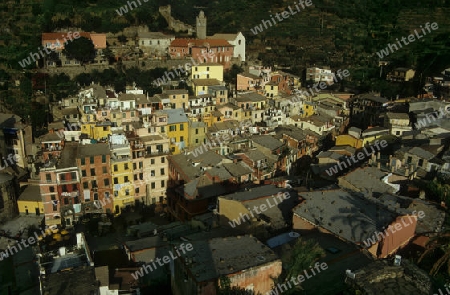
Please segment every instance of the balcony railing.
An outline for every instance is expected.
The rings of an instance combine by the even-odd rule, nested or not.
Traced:
[[[49,147],[44,147],[44,150],[47,151],[61,151],[62,149],[62,147],[60,146],[47,146]]]
[[[71,192],[62,192],[61,195],[63,197],[75,197],[79,196],[79,192],[78,191],[75,191]]]
[[[170,150],[164,150],[162,151],[158,151],[146,152],[146,155],[144,156],[154,156],[168,154],[170,153]]]
[[[76,179],[70,179],[66,180],[60,179],[58,180],[58,184],[66,184],[75,183],[79,182],[79,179],[75,178]]]

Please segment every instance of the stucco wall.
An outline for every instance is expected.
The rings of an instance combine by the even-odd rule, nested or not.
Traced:
[[[229,276],[231,282],[231,286],[237,286],[241,288],[245,288],[253,290],[254,294],[265,294],[271,290],[273,284],[272,277],[277,277],[280,275],[282,268],[282,264],[281,260],[277,260],[264,265],[248,269],[244,272],[240,272]]]

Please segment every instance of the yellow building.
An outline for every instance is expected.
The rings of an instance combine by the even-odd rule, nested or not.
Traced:
[[[180,89],[176,90],[165,90],[162,95],[162,96],[166,96],[166,97],[170,102],[170,104],[173,109],[177,109],[179,108],[183,109],[183,110],[188,108],[188,104],[189,104],[188,100],[189,96],[188,91],[183,89]]]
[[[95,123],[97,119],[97,115],[96,112],[97,108],[97,104],[86,104],[81,107],[81,122],[84,123]]]
[[[301,111],[302,110],[300,114],[302,118],[308,117],[314,115],[315,113],[315,107],[314,103],[308,102],[310,101],[305,101],[302,105]]]
[[[167,109],[165,110],[156,111],[152,119],[152,125],[158,129],[160,133],[166,134],[170,141],[170,151],[174,154],[178,154],[185,148],[189,146],[189,121],[183,109]]]
[[[98,140],[104,138],[108,138],[109,135],[111,135],[111,130],[112,122],[104,121],[106,122],[88,123],[83,123],[81,127],[81,133],[87,134],[89,138]]]
[[[363,145],[363,140],[361,139],[356,138],[350,135],[340,135],[336,137],[336,141],[335,145],[337,146],[341,146],[348,145],[353,147],[357,149],[362,147]]]
[[[44,215],[44,207],[41,196],[40,191],[40,187],[38,186],[28,185],[19,197],[17,202],[18,206],[19,214],[32,215]]]
[[[193,89],[196,96],[203,94],[208,94],[208,88],[212,86],[220,86],[221,84],[221,82],[219,80],[215,79],[193,79],[192,81],[193,85]]]
[[[202,121],[206,123],[207,125],[207,127],[211,127],[215,123],[223,121],[224,115],[219,111],[212,111],[212,112],[204,114],[202,114]]]
[[[114,123],[116,123],[117,126],[121,126],[122,124],[122,113],[119,109],[115,109],[110,111],[110,121]]]
[[[223,65],[222,65],[218,63],[204,63],[197,66],[192,67],[191,78],[192,79],[216,79],[221,82],[223,81]]]
[[[94,138],[92,137],[93,133],[93,128],[95,125],[95,123],[82,123],[81,128],[81,133],[83,134],[87,134],[89,138]]]
[[[266,97],[271,98],[278,96],[279,92],[279,86],[277,82],[273,81],[270,82],[264,85],[264,92],[266,96]]]
[[[235,105],[241,108],[246,110],[251,109],[264,109],[265,107],[267,98],[263,95],[261,95],[257,93],[249,92],[251,93],[240,94],[239,93],[235,99],[234,98],[235,104]]]
[[[207,127],[208,127],[206,123],[204,122],[195,122],[189,121],[189,146],[192,147],[200,145],[204,143],[206,139]]]
[[[114,196],[113,201],[116,214],[121,212],[117,208],[123,208],[129,205],[134,205],[134,194],[133,177],[132,164],[131,160],[119,160],[121,161],[112,160],[111,174],[113,182],[113,192]]]
[[[378,140],[383,137],[390,134],[389,129],[390,128],[382,127],[374,127],[364,130],[362,133],[363,146],[369,145],[370,144],[376,140]]]
[[[131,158],[126,160],[111,160],[111,174],[113,182],[113,202],[116,214],[120,214],[120,209],[125,207],[128,205],[134,205],[135,203],[133,179],[133,170],[131,169],[132,165]]]
[[[135,197],[134,182],[132,164],[131,148],[124,134],[111,135],[111,138],[111,176],[113,184],[113,200],[115,213],[120,215],[121,209],[129,205],[135,205]]]
[[[241,108],[240,115],[240,121],[251,121],[253,118],[253,111],[249,110],[242,110]]]
[[[111,133],[111,129],[112,123],[111,122],[106,121],[104,122],[99,122],[94,126],[93,127],[93,136],[92,138],[96,139],[109,138],[107,137],[113,133]]]

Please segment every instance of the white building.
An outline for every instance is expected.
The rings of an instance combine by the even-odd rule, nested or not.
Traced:
[[[395,113],[389,112],[385,114],[384,123],[384,127],[386,127],[390,129],[391,136],[392,135],[400,136],[405,132],[410,131],[412,130],[412,126],[410,126],[410,119],[408,114],[406,113]]]
[[[330,68],[323,68],[313,67],[311,68],[307,68],[306,76],[306,80],[311,80],[315,82],[316,83],[321,82],[325,82],[328,84],[332,84],[333,82],[333,74]]]
[[[162,33],[158,32],[138,32],[138,44],[139,48],[143,50],[143,52],[151,55],[164,56],[168,53],[168,49],[171,43],[175,38],[174,36],[170,35],[166,35]]]
[[[246,60],[246,53],[245,38],[241,32],[234,34],[216,34],[207,38],[212,39],[223,39],[227,41],[232,45],[234,46],[234,53],[233,57],[236,58],[240,58],[241,62]]]
[[[120,103],[120,107],[121,111],[130,110],[134,110],[135,108],[135,95],[131,94],[120,94],[118,98],[118,100]]]

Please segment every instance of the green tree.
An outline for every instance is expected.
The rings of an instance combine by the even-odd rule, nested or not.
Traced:
[[[31,80],[27,77],[23,77],[20,83],[20,89],[27,101],[29,101],[31,100],[32,92],[32,84]]]
[[[101,29],[102,25],[102,18],[98,16],[89,14],[88,14],[84,16],[84,22],[81,26],[82,30],[87,31],[98,31]]]
[[[75,77],[75,81],[81,86],[87,86],[91,84],[93,80],[93,78],[91,74],[87,73],[81,73]]]
[[[218,286],[218,295],[255,295],[252,291],[237,287],[238,286],[231,286],[231,282],[229,278],[227,276],[223,276],[219,278],[220,286]]]
[[[283,263],[285,263],[287,271],[286,276],[288,279],[292,277],[297,276],[307,269],[319,259],[325,256],[324,250],[320,247],[318,243],[312,240],[305,241],[299,238],[291,251],[282,257]]]
[[[421,268],[429,269],[429,274],[435,277],[440,274],[444,276],[446,280],[450,279],[450,218],[448,214],[446,215],[443,227],[443,231],[437,234],[437,236],[431,238],[426,245],[425,250],[419,258],[417,262]]]
[[[3,90],[7,90],[8,88],[9,83],[8,83],[11,77],[10,76],[5,70],[1,69],[0,70],[0,89]]]
[[[117,38],[120,43],[124,44],[128,41],[126,36],[122,35],[118,36]]]
[[[125,77],[122,75],[115,79],[114,80],[114,88],[117,93],[119,93],[120,92],[125,93],[126,90],[126,86]]]
[[[106,48],[102,51],[102,52],[104,56],[108,59],[109,64],[113,64],[116,60],[115,59],[115,55],[109,47],[108,47]]]
[[[443,179],[437,177],[431,181],[430,181],[426,183],[427,196],[431,196],[436,201],[442,201],[446,203],[448,206],[450,203],[450,185],[444,183]]]
[[[237,82],[237,74],[244,72],[244,69],[241,67],[235,64],[233,64],[231,68],[227,71],[224,74],[224,78],[225,82],[229,83],[233,83],[235,86]]]
[[[55,8],[56,2],[55,4],[55,0],[44,0],[42,6],[43,4],[43,10],[46,12],[53,12]]]
[[[317,260],[325,256],[325,251],[320,247],[318,243],[312,240],[308,240],[304,241],[303,239],[299,238],[295,244],[291,251],[286,251],[282,258],[283,265],[284,265],[282,274],[278,278],[274,278],[274,285],[288,281],[293,277],[297,277],[306,270],[310,268]],[[301,289],[301,285],[299,285],[283,293],[287,295],[292,294],[298,294],[298,290]]]
[[[95,82],[99,82],[101,86],[113,85],[115,81],[119,75],[114,69],[105,69],[104,71],[100,73],[97,81]]]
[[[50,54],[47,55],[46,58],[48,61],[59,62],[60,62],[60,60],[59,56],[55,51],[51,51]]]
[[[61,99],[70,95],[74,95],[78,91],[78,87],[75,81],[71,79],[67,74],[61,73],[62,74],[50,76],[50,78],[47,82],[47,91],[51,96],[51,100],[59,101]]]
[[[32,14],[35,16],[37,16],[41,14],[42,12],[41,4],[37,3],[33,3],[35,4],[32,4]]]
[[[91,61],[95,58],[95,49],[94,45],[91,40],[84,37],[81,37],[68,42],[65,46],[63,53],[70,58],[76,59],[82,63],[85,63]]]

